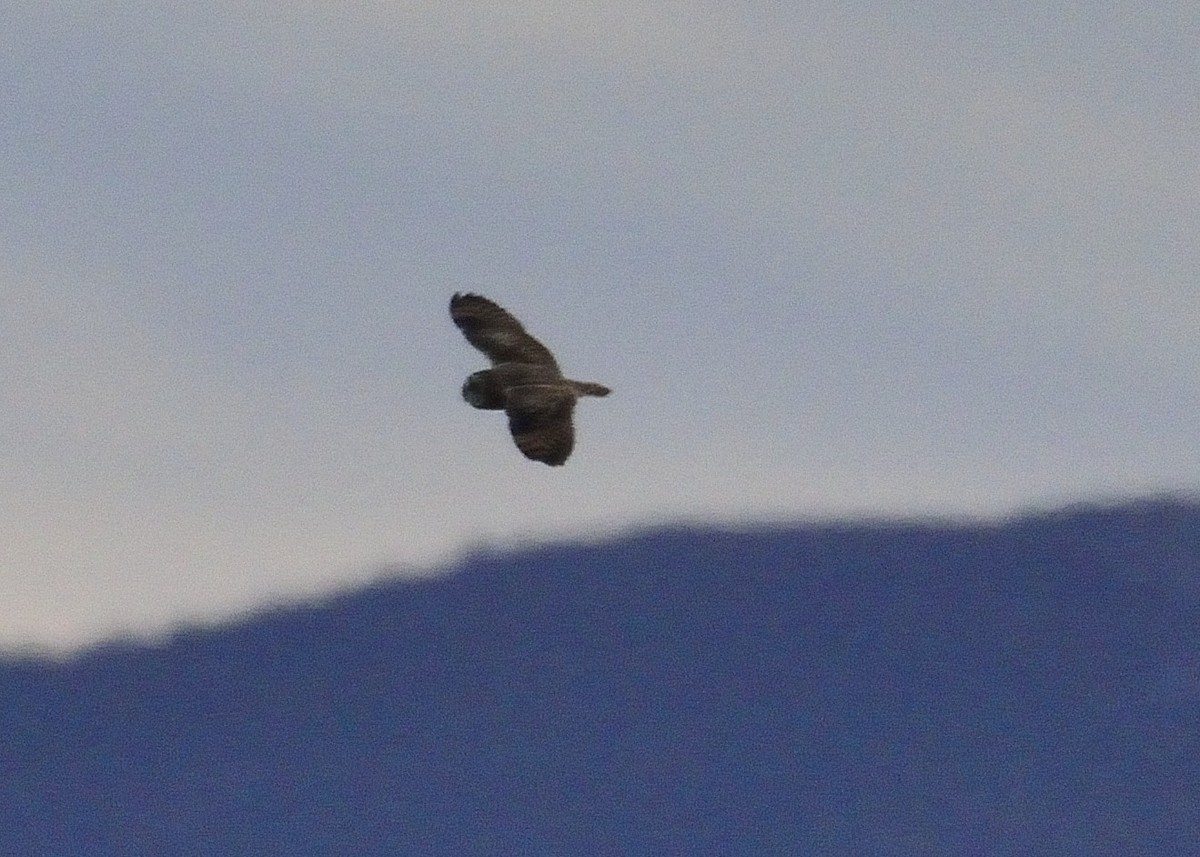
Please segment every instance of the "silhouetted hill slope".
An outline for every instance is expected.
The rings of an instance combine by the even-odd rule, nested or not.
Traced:
[[[992,525],[834,523],[751,531],[661,530],[593,546],[562,546],[467,559],[455,575],[417,583],[390,582],[313,607],[274,612],[231,627],[187,633],[160,647],[110,646],[59,665],[24,661],[0,666],[0,854],[9,855],[791,855],[1186,855],[1200,852],[1200,505],[1156,500],[1111,508],[1079,508]]]

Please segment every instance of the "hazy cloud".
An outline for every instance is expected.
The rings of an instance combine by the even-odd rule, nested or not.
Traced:
[[[685,516],[807,515],[836,511],[988,511],[1064,497],[1194,487],[1200,475],[1196,444],[1200,258],[1200,108],[1191,84],[1200,73],[1200,17],[1190,6],[1077,8],[1071,4],[783,9],[769,3],[439,4],[227,2],[184,8],[147,3],[38,5],[13,11],[0,38],[0,72],[9,85],[0,145],[3,408],[0,466],[9,532],[0,581],[13,595],[12,639],[60,637],[87,625],[137,625],[337,584],[389,559],[433,560],[465,543]],[[473,364],[444,315],[450,292],[478,290],[512,307],[581,374],[605,378],[617,391],[604,407],[580,411],[581,456],[554,482],[505,457],[502,435],[458,401],[457,384]]]

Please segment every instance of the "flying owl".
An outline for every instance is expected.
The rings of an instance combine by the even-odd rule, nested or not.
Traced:
[[[490,359],[493,368],[472,373],[464,382],[462,392],[464,400],[477,409],[505,410],[516,447],[528,458],[556,466],[565,463],[575,444],[572,416],[577,398],[581,396],[606,396],[612,391],[601,384],[570,380],[563,376],[552,353],[541,343],[527,333],[517,319],[495,303],[479,295],[455,293],[450,302],[450,316],[468,341]]]

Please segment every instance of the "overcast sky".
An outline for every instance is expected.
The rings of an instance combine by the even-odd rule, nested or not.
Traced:
[[[1200,488],[1200,12],[1194,3],[973,3],[561,2],[88,2],[16,4],[0,34],[0,645],[69,645],[121,630],[142,632],[360,582],[393,563],[428,569],[475,545],[594,532],[678,519],[733,521],[852,514],[994,514],[1066,501]],[[499,414],[473,411],[459,397],[462,378],[485,363],[448,321],[447,302],[454,290],[478,291],[502,303],[557,352],[568,374],[609,384],[614,396],[579,404],[575,456],[554,470],[520,457]]]

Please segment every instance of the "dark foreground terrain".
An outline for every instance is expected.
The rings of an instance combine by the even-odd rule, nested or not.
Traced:
[[[162,646],[109,645],[64,662],[0,661],[0,855],[565,855],[1075,855],[1079,857],[1200,854],[1200,504],[1162,500],[1020,518],[996,524],[827,524],[738,531],[664,529],[592,546],[562,546],[467,559],[453,575],[416,583],[395,580],[311,606],[271,612],[227,627],[183,632]]]

